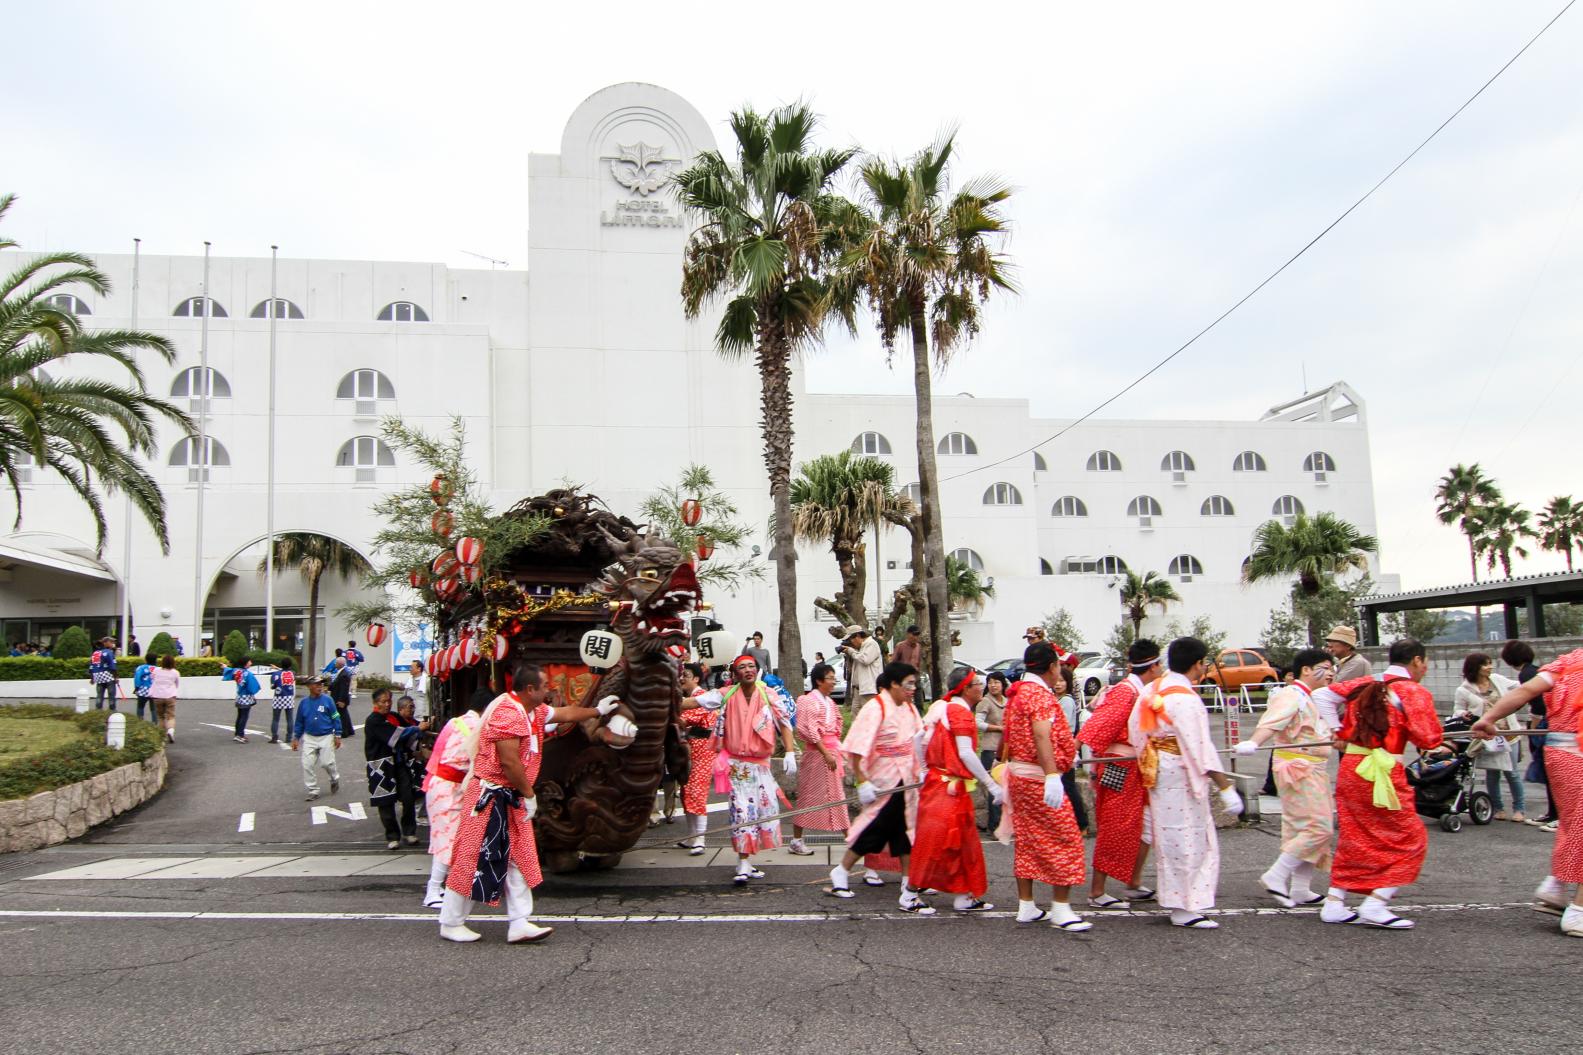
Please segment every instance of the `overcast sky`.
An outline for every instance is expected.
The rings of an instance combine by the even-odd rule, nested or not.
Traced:
[[[1222,312],[1332,220],[1452,112],[1564,5],[1564,1],[1276,4],[1005,5],[861,4],[822,9],[770,5],[379,3],[50,3],[8,10],[8,56],[0,68],[0,188],[23,196],[4,232],[29,247],[124,252],[138,235],[146,252],[262,255],[275,242],[287,256],[440,261],[480,267],[463,249],[525,265],[527,154],[557,151],[563,124],[578,102],[604,85],[631,80],[659,83],[690,99],[718,130],[732,107],[808,99],[824,117],[824,141],[908,153],[958,123],[962,177],[995,171],[1018,188],[1010,204],[1022,295],[1006,299],[936,391],[1031,396],[1036,414],[1076,416],[1115,391]],[[1383,562],[1412,588],[1467,578],[1462,537],[1432,519],[1433,484],[1453,461],[1480,461],[1513,497],[1536,508],[1555,493],[1583,494],[1577,463],[1577,392],[1583,389],[1583,6],[1568,13],[1440,137],[1300,262],[1105,416],[1250,418],[1309,387],[1346,379],[1368,402]],[[872,342],[839,342],[810,362],[811,389],[910,392],[906,370],[890,373]],[[1560,558],[1535,555],[1518,573],[1556,570]],[[1089,449],[1081,429],[1061,441]]]

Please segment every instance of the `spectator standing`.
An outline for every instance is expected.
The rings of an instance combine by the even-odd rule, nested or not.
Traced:
[[[117,663],[113,638],[105,637],[98,642],[98,647],[91,653],[89,667],[89,677],[95,692],[95,709],[105,709],[107,700],[109,711],[117,710]]]
[[[356,734],[350,711],[352,682],[352,675],[343,658],[339,655],[334,662],[334,672],[329,683],[329,695],[340,713],[342,722],[342,738],[350,738]]]
[[[135,656],[141,654],[141,648],[135,633],[129,636],[129,642],[126,654]]]
[[[408,674],[403,681],[402,687],[405,694],[413,699],[415,706],[415,715],[420,720],[429,718],[431,712],[430,708],[427,678],[422,661],[414,660],[410,665]]]
[[[260,685],[256,677],[251,670],[252,660],[245,656],[235,668],[222,668],[222,679],[232,680],[236,686],[236,694],[235,703],[237,711],[234,740],[239,743],[247,743],[247,725],[251,709],[255,704]]]
[[[179,636],[173,637],[173,643],[175,650],[175,655],[179,657],[185,654],[184,646]]]
[[[151,673],[150,696],[153,702],[155,716],[159,725],[164,730],[166,742],[174,743],[175,707],[180,687],[180,676],[173,656],[167,654],[159,658],[158,665]]]
[[[1068,728],[1075,733],[1079,728],[1077,717],[1078,707],[1073,694],[1074,676],[1072,667],[1061,665],[1061,651],[1057,648],[1057,663],[1051,670],[1053,681],[1050,686],[1052,693],[1058,697],[1058,704],[1067,722]],[[1075,775],[1076,766],[1072,766],[1063,771],[1061,777],[1063,788],[1072,805],[1072,811],[1079,830],[1086,836],[1090,827],[1086,803],[1078,792]]]
[[[200,645],[199,654],[200,658],[212,658],[214,655],[214,649],[212,639],[208,638],[202,638]]]
[[[391,710],[391,690],[381,688],[374,692],[371,711],[364,726],[365,741],[364,747],[370,803],[378,810],[385,832],[387,849],[397,849],[403,840],[409,845],[417,845],[414,783],[410,769],[404,760],[413,738],[422,736],[418,727],[403,727]],[[399,804],[401,808],[399,823],[396,808]]]
[[[765,674],[772,673],[774,669],[770,661],[770,654],[763,646],[764,636],[761,631],[755,631],[747,643],[743,653],[754,658],[759,670]]]
[[[986,769],[993,769],[999,756],[1004,732],[1004,717],[1007,700],[1006,694],[1009,684],[1007,676],[999,672],[993,672],[987,675],[985,682],[985,694],[975,707],[975,717],[979,730],[980,758]],[[987,830],[993,833],[1000,824],[1001,807],[986,790],[985,796],[987,803]]]
[[[285,724],[287,740],[291,739],[293,724],[293,709],[295,701],[295,678],[293,661],[289,657],[282,660],[279,669],[270,675],[270,679],[273,698],[272,705],[270,744],[279,743],[279,725],[283,715]]]
[[[844,640],[839,650],[850,662],[849,689],[846,705],[854,710],[859,708],[877,693],[876,679],[883,668],[883,657],[878,644],[865,628],[855,625],[844,627]]]
[[[1485,773],[1486,789],[1496,810],[1494,819],[1524,822],[1525,790],[1517,766],[1520,759],[1520,741],[1497,737],[1490,740],[1474,740],[1469,749],[1474,752],[1474,766]],[[1456,690],[1454,704],[1457,711],[1477,719],[1517,683],[1493,673],[1493,660],[1485,653],[1475,652],[1464,657],[1463,682]],[[1509,814],[1505,809],[1501,788],[1503,779],[1511,789],[1514,812]],[[1520,726],[1514,714],[1498,721],[1498,729],[1515,730]]]
[[[151,696],[153,674],[157,661],[151,653],[135,669],[133,679],[134,694],[136,699],[136,711],[138,719],[144,719],[146,707],[148,719],[152,720],[155,716]]]
[[[1373,675],[1372,664],[1356,651],[1357,633],[1352,627],[1337,624],[1327,635],[1325,646],[1335,660],[1336,668],[1332,681],[1336,684]]]
[[[922,658],[921,629],[915,625],[910,625],[906,630],[904,639],[894,645],[891,658],[893,662],[905,663],[921,670],[922,666]]]
[[[342,651],[342,655],[355,678],[358,669],[365,660],[364,656],[357,647],[355,640],[349,640],[346,649]]]
[[[341,719],[332,700],[324,692],[325,684],[322,676],[316,675],[306,680],[308,695],[298,709],[293,729],[292,749],[301,753],[302,773],[307,792],[307,800],[312,801],[321,797],[316,774],[322,766],[330,777],[330,794],[337,793],[340,784],[335,752],[341,745]]]
[[[1545,766],[1545,736],[1530,737],[1531,758],[1525,774],[1526,781],[1546,786],[1548,806],[1543,816],[1525,818],[1526,823],[1554,833],[1558,827],[1554,802],[1549,793],[1548,775]],[[1502,649],[1501,657],[1504,662],[1518,672],[1518,683],[1526,685],[1539,674],[1540,669],[1534,661],[1535,655],[1531,645],[1519,640],[1509,640]],[[1530,728],[1541,730],[1548,729],[1549,721],[1545,693],[1540,693],[1531,700],[1528,706],[1533,716]]]

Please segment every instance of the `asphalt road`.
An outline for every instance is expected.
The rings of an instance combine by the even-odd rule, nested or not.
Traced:
[[[0,1014],[7,1050],[22,1052],[678,1052],[1231,1052],[1577,1052],[1583,1021],[1583,944],[1559,936],[1554,918],[1527,908],[1533,886],[1546,870],[1551,837],[1509,822],[1447,834],[1432,826],[1427,874],[1397,902],[1419,927],[1403,933],[1321,925],[1312,913],[1271,910],[1255,880],[1276,850],[1275,825],[1224,832],[1219,931],[1183,932],[1151,913],[1098,917],[1095,930],[1078,936],[992,918],[918,918],[895,912],[895,883],[842,903],[821,895],[822,865],[767,864],[767,878],[737,892],[727,866],[701,868],[685,856],[653,851],[619,871],[551,878],[538,892],[538,913],[557,930],[542,946],[506,947],[503,922],[479,923],[486,940],[468,947],[443,943],[419,901],[421,877],[393,875],[104,880],[31,878],[75,866],[142,855],[197,858],[273,855],[327,862],[386,855],[377,819],[312,822],[293,755],[262,743],[232,744],[225,705],[183,704],[170,786],[157,800],[70,845],[0,859]],[[361,741],[343,747],[343,794],[320,801],[345,811],[361,788]],[[1009,852],[991,844],[992,901],[1014,908]],[[243,813],[253,813],[252,831],[238,832]]]

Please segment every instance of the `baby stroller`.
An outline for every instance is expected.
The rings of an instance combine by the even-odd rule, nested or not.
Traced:
[[[1417,814],[1438,818],[1442,829],[1448,832],[1458,832],[1462,826],[1462,816],[1465,812],[1477,826],[1489,824],[1493,818],[1493,804],[1486,791],[1475,786],[1476,774],[1472,758],[1468,753],[1469,740],[1447,740],[1443,746],[1451,752],[1424,754],[1405,767],[1406,780],[1414,788]],[[1449,734],[1468,731],[1473,722],[1464,716],[1454,716],[1443,723],[1444,732]]]

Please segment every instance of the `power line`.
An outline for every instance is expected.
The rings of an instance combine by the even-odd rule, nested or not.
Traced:
[[[1578,1],[1570,0],[1548,22],[1461,105],[1363,195],[1333,220],[1300,249],[1241,298],[1180,346],[1105,400],[1039,443],[993,462],[943,478],[941,482],[958,479],[993,468],[1034,452],[1040,447],[1055,441],[1116,401],[1168,364],[1208,333],[1297,261],[1375,193],[1477,99]]]

